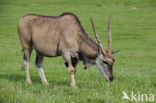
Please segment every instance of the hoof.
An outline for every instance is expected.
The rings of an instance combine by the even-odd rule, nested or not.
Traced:
[[[76,85],[75,84],[71,84],[72,89],[73,88],[76,88]]]
[[[32,84],[32,82],[30,81],[26,81],[27,84]]]
[[[43,84],[48,86],[50,84],[47,82],[42,82]]]
[[[46,81],[42,81],[42,82],[44,85],[48,85],[50,84]]]
[[[77,88],[76,84],[75,86],[70,86],[73,88]]]

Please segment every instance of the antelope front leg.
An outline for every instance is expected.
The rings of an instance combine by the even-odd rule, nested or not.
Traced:
[[[73,67],[71,62],[69,63],[68,64],[68,68],[70,73],[71,83],[71,87],[76,87],[75,78],[74,80],[75,69]]]

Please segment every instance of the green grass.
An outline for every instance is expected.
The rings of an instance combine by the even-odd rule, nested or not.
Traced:
[[[127,103],[131,102],[126,100],[122,101],[121,98],[123,96],[122,91],[126,91],[129,95],[133,90],[135,93],[139,92],[148,94],[152,93],[156,95],[156,1],[154,0],[92,0],[48,0],[1,0],[0,3],[0,103],[122,103]],[[85,71],[81,62],[78,65],[75,80],[76,78],[77,88],[72,88],[69,86],[70,82],[69,74],[67,70],[61,57],[53,58],[45,58],[44,63],[44,69],[47,79],[49,83],[49,87],[42,84],[38,73],[36,68],[34,64],[35,58],[35,53],[34,51],[31,58],[30,69],[30,75],[33,83],[30,85],[25,84],[25,73],[22,60],[23,55],[21,50],[21,46],[18,35],[17,31],[17,27],[19,19],[23,16],[29,13],[47,15],[59,15],[64,12],[72,12],[76,14],[79,18],[83,26],[93,39],[95,40],[91,26],[90,21],[90,17],[92,17],[96,26],[97,31],[101,38],[104,46],[107,47],[107,23],[109,15],[112,14],[112,25],[111,23],[113,39],[113,49],[121,49],[121,52],[113,56],[116,58],[116,62],[114,66],[114,72],[115,80],[110,83],[105,81],[103,77],[99,71],[96,66],[94,66]]]

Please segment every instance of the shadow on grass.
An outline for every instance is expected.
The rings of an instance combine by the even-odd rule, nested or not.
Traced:
[[[8,80],[17,82],[22,81],[26,81],[26,79],[25,75],[15,74],[1,74],[0,77],[2,79],[7,79]],[[41,80],[36,76],[31,76],[31,78],[33,82],[37,83]]]
[[[1,74],[0,77],[0,79],[6,79],[10,81],[21,82],[26,82],[26,78],[25,75],[15,74]],[[65,80],[60,80],[55,78],[51,78],[51,80],[48,80],[49,84],[50,85],[65,86],[69,86],[70,82]],[[32,84],[35,83],[37,83],[42,84],[41,80],[39,76],[31,76]]]
[[[0,99],[0,103],[4,103],[4,100],[1,96]]]
[[[11,81],[16,81],[25,80],[25,76],[24,76],[17,74],[1,74],[0,77],[2,79],[7,79]]]

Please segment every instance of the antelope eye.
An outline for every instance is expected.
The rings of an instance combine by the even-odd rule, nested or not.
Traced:
[[[104,64],[108,64],[108,62],[104,61],[103,62]]]

